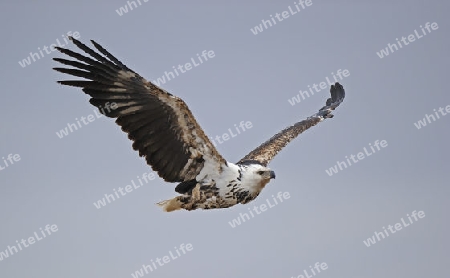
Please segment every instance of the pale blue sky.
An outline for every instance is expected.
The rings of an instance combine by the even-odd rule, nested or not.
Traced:
[[[182,244],[192,244],[192,250],[143,277],[296,277],[316,263],[326,262],[328,268],[315,277],[354,278],[405,277],[447,277],[449,234],[448,214],[449,116],[445,116],[418,130],[414,124],[436,109],[450,105],[450,97],[447,91],[450,39],[447,1],[331,1],[312,1],[312,5],[256,35],[250,29],[294,5],[294,1],[189,1],[149,1],[121,16],[115,11],[127,2],[115,0],[92,3],[87,1],[43,1],[31,4],[4,1],[0,4],[1,16],[3,100],[0,104],[1,129],[0,158],[18,154],[21,159],[15,162],[0,171],[0,252],[52,224],[57,225],[58,231],[0,262],[0,277],[92,278],[97,277],[129,277],[144,264],[175,251]],[[149,80],[155,80],[174,66],[187,63],[205,51],[214,51],[215,57],[170,80],[161,87],[185,100],[208,136],[222,135],[243,121],[252,123],[252,128],[216,146],[226,159],[235,162],[284,127],[309,116],[323,106],[328,94],[327,88],[293,106],[288,101],[302,90],[326,80],[340,69],[349,71],[350,75],[341,80],[347,94],[344,102],[335,112],[335,117],[302,134],[279,154],[269,165],[277,175],[254,202],[222,210],[164,213],[154,203],[175,196],[174,186],[157,177],[101,209],[94,207],[94,202],[152,171],[131,147],[131,143],[112,119],[99,118],[61,139],[55,134],[70,123],[95,112],[80,89],[60,86],[55,81],[68,78],[52,70],[58,64],[50,58],[63,56],[53,52],[23,68],[19,61],[51,44],[64,43],[62,38],[68,31],[79,32],[81,41],[88,45],[93,38],[129,67]],[[360,152],[378,140],[387,140],[388,146],[333,176],[325,171],[347,156]],[[381,59],[376,53],[402,37],[412,34],[427,22],[436,22],[440,28]],[[362,242],[389,225],[395,225],[414,211],[424,211],[425,217],[369,247]],[[250,208],[271,202],[278,192],[289,192],[290,198],[233,229],[228,223]]]

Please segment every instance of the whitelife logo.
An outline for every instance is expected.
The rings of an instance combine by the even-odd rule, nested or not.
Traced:
[[[407,227],[416,222],[420,219],[425,217],[425,215],[424,211],[420,211],[418,212],[414,211],[410,214],[414,218],[415,222],[411,219],[410,215],[408,214],[407,215],[409,221],[409,225],[402,217],[401,219],[401,223],[396,223],[393,227],[392,225],[388,225],[388,230],[393,234],[401,230],[406,227]],[[384,232],[377,232],[375,231],[373,236],[372,237],[367,239],[367,241],[363,241],[364,244],[368,247],[375,244],[376,242],[375,237],[377,238],[378,242],[385,238],[385,237],[389,237],[390,234],[388,232],[385,227],[382,227],[382,228]]]
[[[16,163],[14,162],[18,162],[22,159],[21,158],[19,154],[14,154],[14,155],[10,153],[5,160],[5,157],[2,157],[3,162],[4,163],[0,162],[0,171],[1,171],[14,164]],[[8,162],[9,160],[9,164]]]
[[[164,256],[161,258],[157,257],[155,260],[151,259],[151,265],[149,264],[147,265],[143,264],[141,268],[130,275],[134,278],[138,278],[150,273],[170,262],[180,257],[188,252],[193,250],[193,247],[191,243],[186,244],[182,243],[179,247],[174,247],[175,251],[178,256],[177,256],[171,251],[169,251],[170,258],[168,255]]]
[[[35,232],[34,231],[33,236],[28,237],[28,239],[22,239],[19,243],[19,240],[16,240],[16,246],[10,246],[8,245],[6,250],[1,252],[0,253],[0,261],[2,261],[10,256],[11,256],[28,247],[48,236],[49,236],[58,231],[58,228],[56,224],[51,225],[47,224],[44,229],[40,228],[40,234],[39,232]]]
[[[420,35],[417,31],[418,30],[414,30],[414,34],[411,34],[406,37],[403,36],[400,40],[396,37],[397,44],[392,44],[388,43],[386,48],[382,49],[378,52],[376,52],[376,53],[380,59],[381,59],[389,55],[389,54],[399,50],[399,46],[401,48],[404,46],[408,45],[413,42],[417,39],[419,39],[425,36],[433,31],[438,29],[439,27],[437,23],[435,22],[432,23],[428,22],[425,24],[425,28],[428,32],[428,34],[420,24],[420,26],[423,36]],[[403,42],[403,46],[402,45]]]

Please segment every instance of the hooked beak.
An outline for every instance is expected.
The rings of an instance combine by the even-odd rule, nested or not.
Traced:
[[[275,179],[276,176],[274,171],[271,171],[270,173],[270,177],[271,179]]]

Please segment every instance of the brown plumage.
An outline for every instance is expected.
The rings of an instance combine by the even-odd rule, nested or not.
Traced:
[[[324,107],[319,110],[319,112],[310,117],[305,120],[298,122],[291,126],[284,129],[259,146],[248,154],[237,163],[241,163],[250,160],[258,161],[261,165],[266,166],[276,155],[280,151],[291,141],[304,131],[316,125],[320,122],[327,118],[333,118],[331,111],[335,109],[343,100],[345,96],[345,92],[342,86],[338,83],[330,87],[331,98],[328,98]]]
[[[283,130],[251,152],[235,164],[227,161],[221,156],[205,134],[184,101],[146,80],[123,64],[96,42],[91,41],[98,53],[75,39],[70,38],[76,46],[91,57],[85,56],[64,48],[55,47],[62,53],[76,59],[76,61],[59,58],[54,58],[55,61],[75,68],[53,68],[57,71],[86,79],[80,80],[58,81],[60,84],[79,87],[91,97],[90,102],[108,117],[115,118],[117,123],[133,142],[132,146],[166,182],[179,182],[174,191],[182,194],[174,198],[158,203],[165,211],[224,208],[239,204],[245,204],[255,199],[276,174],[266,166],[282,148],[304,131],[324,120],[334,116],[330,113],[343,101],[345,94],[343,87],[338,83],[330,87],[331,96],[323,107],[314,115]]]
[[[54,57],[55,61],[78,68],[79,69],[61,68],[53,68],[57,71],[85,78],[92,81],[77,80],[73,81],[57,81],[61,84],[78,87],[82,87],[84,92],[92,97],[89,102],[100,109],[115,103],[115,109],[104,114],[108,117],[117,118],[116,122],[133,142],[133,149],[138,151],[140,156],[144,156],[147,162],[166,182],[180,182],[192,180],[199,174],[205,163],[206,157],[213,159],[218,165],[226,163],[225,159],[221,156],[200,127],[189,109],[183,100],[169,93],[148,81],[127,67],[97,43],[92,42],[96,49],[106,56],[109,60],[94,51],[74,38],[70,38],[75,45],[97,60],[97,61],[67,49],[56,47],[59,51],[84,63]]]

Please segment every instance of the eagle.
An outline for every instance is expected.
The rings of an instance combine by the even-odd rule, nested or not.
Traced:
[[[91,40],[96,51],[70,36],[72,43],[88,55],[81,54],[65,48],[54,47],[60,52],[75,59],[53,58],[53,60],[69,67],[54,67],[56,71],[85,79],[58,81],[59,84],[83,88],[82,91],[91,97],[89,102],[100,110],[105,116],[116,119],[115,121],[133,142],[132,146],[154,171],[167,183],[178,183],[175,189],[179,196],[157,203],[164,211],[169,212],[182,209],[186,210],[228,208],[237,204],[247,204],[256,198],[271,179],[275,179],[275,172],[268,167],[269,162],[291,141],[304,131],[333,116],[332,111],[343,102],[345,95],[344,87],[337,82],[330,89],[331,97],[326,100],[326,104],[315,114],[284,129],[246,155],[236,163],[229,162],[219,153],[200,126],[184,101],[145,79],[125,65],[99,44]]]

